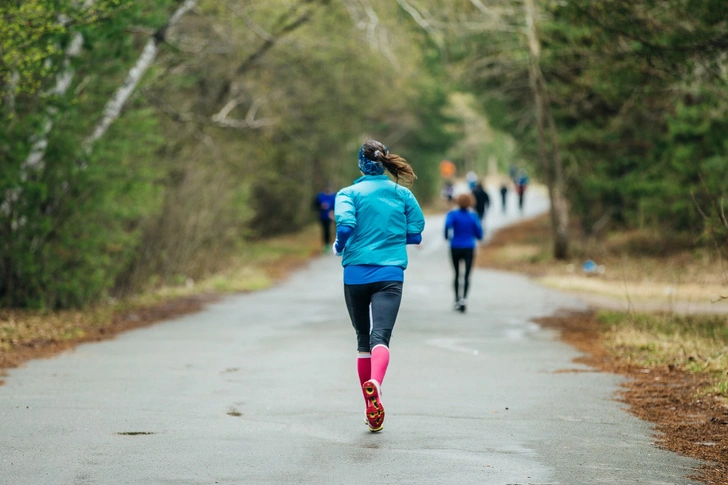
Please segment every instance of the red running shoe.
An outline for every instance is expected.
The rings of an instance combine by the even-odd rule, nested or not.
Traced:
[[[382,430],[385,414],[381,399],[381,392],[379,384],[374,380],[367,380],[362,386],[366,401],[366,416],[368,427],[371,432],[377,432]]]

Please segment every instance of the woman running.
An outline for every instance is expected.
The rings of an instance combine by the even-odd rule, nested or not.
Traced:
[[[363,175],[350,186],[339,190],[335,202],[336,240],[333,246],[334,254],[343,255],[345,302],[357,336],[358,349],[357,370],[366,406],[366,420],[371,432],[382,430],[385,415],[381,400],[381,387],[390,359],[389,343],[401,301],[404,272],[408,262],[406,244],[420,244],[425,223],[419,204],[409,189],[398,184],[401,180],[410,186],[416,177],[411,166],[402,158],[389,152],[383,144],[370,139],[361,148],[359,154],[359,169]],[[395,183],[385,174],[385,170],[395,178]]]
[[[466,300],[469,288],[469,279],[477,240],[481,240],[483,236],[483,230],[477,215],[468,209],[475,203],[471,194],[461,194],[457,199],[458,209],[452,210],[447,214],[445,226],[445,238],[450,240],[452,262],[455,270],[454,284],[455,300],[455,309],[464,313],[466,309]],[[462,296],[460,296],[460,266],[462,261],[464,263],[463,288]]]

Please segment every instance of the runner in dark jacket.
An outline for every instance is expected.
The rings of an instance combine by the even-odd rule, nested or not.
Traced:
[[[490,198],[487,192],[484,188],[481,182],[478,182],[472,192],[475,199],[475,209],[478,216],[481,222],[481,226],[485,215],[490,205]]]
[[[336,193],[328,185],[325,190],[316,195],[315,206],[318,212],[318,219],[321,226],[323,247],[324,252],[328,252],[331,248],[331,228],[333,220]]]

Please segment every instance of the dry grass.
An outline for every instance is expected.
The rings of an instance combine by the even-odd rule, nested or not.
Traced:
[[[199,294],[220,293],[231,293],[261,290],[269,287],[275,282],[286,276],[290,271],[320,253],[320,237],[318,225],[312,225],[297,233],[277,237],[260,241],[247,242],[227,264],[227,269],[217,272],[198,282],[187,279],[181,279],[178,285],[170,286],[161,286],[131,300],[135,304],[146,303]]]
[[[724,315],[690,315],[631,313],[602,311],[597,314],[597,320],[605,326],[605,343],[610,350],[630,362],[643,367],[671,366],[691,373],[704,374],[712,377],[711,383],[706,393],[728,398],[728,318]]]
[[[186,279],[176,286],[164,286],[156,288],[142,295],[81,310],[43,311],[0,309],[0,374],[3,368],[15,367],[28,359],[52,355],[82,342],[93,341],[109,338],[122,331],[147,325],[164,319],[199,310],[207,302],[222,294],[251,291],[267,288],[284,277],[320,252],[318,227],[312,226],[299,233],[253,243],[247,243],[225,271],[214,274],[202,281],[196,282]]]
[[[546,215],[505,229],[496,233],[489,245],[483,248],[478,257],[478,262],[481,266],[526,273],[539,278],[543,284],[565,291],[586,292],[633,300],[662,300],[668,302],[677,300],[708,304],[728,294],[728,264],[709,251],[691,247],[691,241],[676,239],[667,246],[657,234],[635,231],[614,235],[603,241],[585,241],[579,238],[572,240],[570,261],[555,261],[551,255],[549,219]],[[583,262],[589,259],[604,267],[604,273],[597,276],[588,276],[581,270]],[[579,234],[575,227],[572,233]]]
[[[667,344],[674,357],[690,363],[698,362],[693,353],[697,350],[684,345],[684,341],[676,332],[684,332],[683,328],[673,328],[674,321],[660,316],[636,317],[628,321],[618,315],[586,313],[561,314],[536,320],[542,325],[558,330],[562,339],[583,352],[575,361],[603,371],[627,376],[616,399],[627,404],[630,412],[641,419],[654,423],[655,445],[705,462],[690,478],[707,484],[728,485],[728,406],[723,398],[706,391],[714,381],[710,374],[691,372],[670,362],[663,364],[654,361],[653,346],[665,340],[664,335],[674,335]],[[618,347],[607,347],[604,343],[610,343],[609,333],[616,333],[615,326],[637,331],[637,335],[625,342],[616,342]],[[695,334],[710,337],[717,327],[700,320],[688,320],[679,327],[693,327]],[[643,330],[656,337],[643,339],[638,330]],[[632,347],[642,339],[641,349]]]

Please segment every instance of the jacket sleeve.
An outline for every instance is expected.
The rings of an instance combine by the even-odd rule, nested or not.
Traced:
[[[447,214],[445,222],[444,231],[444,236],[447,241],[448,239],[449,241],[451,232],[452,226],[452,219],[451,212]]]
[[[425,225],[425,221],[424,216],[418,202],[412,193],[408,189],[408,196],[405,202],[405,213],[407,224],[406,234],[410,235],[419,234],[423,232]]]
[[[483,231],[481,223],[479,219],[476,214],[471,214],[475,228],[475,236],[477,240],[481,240],[483,237]]]
[[[335,221],[337,228],[340,226],[347,226],[353,229],[357,227],[356,210],[354,203],[350,194],[345,191],[339,191],[336,196],[334,206]]]
[[[409,245],[419,245],[422,241],[422,235],[420,234],[408,234],[406,240],[406,244]]]

